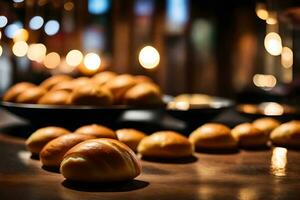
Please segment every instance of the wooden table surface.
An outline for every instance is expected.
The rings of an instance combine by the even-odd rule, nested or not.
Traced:
[[[191,199],[238,199],[242,200],[261,199],[300,199],[300,152],[278,148],[266,150],[254,151],[247,151],[243,150],[239,152],[228,154],[213,154],[197,153],[195,159],[180,163],[163,163],[146,161],[142,161],[143,169],[143,173],[133,181],[125,184],[105,185],[94,185],[76,184],[65,181],[60,174],[42,169],[39,161],[30,158],[30,154],[26,151],[24,143],[24,138],[6,134],[4,129],[0,129],[0,200],[29,199],[51,200],[96,199],[165,199],[169,200],[180,199],[188,200]],[[0,115],[0,127],[4,127],[8,124],[19,123],[13,119],[7,116]],[[19,134],[22,129],[20,129],[13,134],[15,135]]]

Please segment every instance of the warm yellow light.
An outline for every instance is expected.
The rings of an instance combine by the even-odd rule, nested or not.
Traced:
[[[159,53],[154,47],[150,46],[146,46],[140,51],[139,56],[139,61],[142,66],[143,67],[147,69],[151,69],[156,68],[160,61],[160,57]]]
[[[49,69],[53,69],[57,67],[60,63],[60,58],[59,54],[55,52],[50,52],[52,53],[47,54],[45,58],[44,59],[44,63],[45,67]]]
[[[272,25],[277,24],[277,19],[274,17],[268,17],[268,19],[266,21],[267,24]]]
[[[67,11],[71,11],[72,10],[74,6],[73,2],[66,2],[64,5],[64,9]]]
[[[59,66],[58,67],[59,71],[65,73],[71,73],[73,70],[74,72],[75,66],[72,66],[68,65],[65,58],[62,58]]]
[[[28,44],[24,41],[19,41],[15,43],[12,48],[13,54],[18,57],[22,57],[26,55],[28,50]]]
[[[67,54],[66,59],[66,61],[68,65],[76,67],[75,66],[81,65],[80,64],[82,61],[83,57],[82,53],[78,50],[72,50]]]
[[[27,30],[23,29],[18,29],[15,33],[13,37],[14,42],[21,41],[27,41],[29,37],[29,34]]]
[[[35,43],[37,44],[33,44],[29,45],[29,50],[28,48],[27,56],[30,60],[40,62],[42,62],[44,59],[45,58],[47,49],[46,49],[45,45],[44,45],[40,43]]]
[[[2,32],[0,30],[0,40],[2,37]]]
[[[287,156],[287,154],[288,152],[286,148],[279,147],[275,147],[272,152],[271,165],[271,173],[276,176],[285,176],[286,174]]]
[[[268,18],[269,14],[266,8],[265,4],[259,3],[258,3],[256,7],[256,13],[259,18],[263,20],[266,20]]]
[[[293,63],[293,52],[290,48],[286,47],[284,47],[282,48],[281,59],[281,63],[284,68],[288,68],[292,67]]]
[[[274,32],[271,32],[267,34],[264,40],[264,44],[265,48],[269,54],[274,55],[272,56],[277,56],[281,54],[282,50],[282,41],[280,35]]]
[[[283,114],[284,113],[284,109],[280,104],[273,102],[267,102],[269,103],[264,103],[259,106],[262,108],[264,114],[268,116],[279,116]]]
[[[272,88],[276,85],[277,81],[275,77],[272,75],[256,74],[255,74],[253,78],[253,82],[257,87]]]
[[[1,45],[0,46],[0,57],[2,55],[3,51],[3,49]]]
[[[84,60],[84,64],[87,69],[87,70],[92,71],[97,71],[99,68],[101,64],[101,60],[99,56],[97,54],[93,53],[89,53],[85,55]]]

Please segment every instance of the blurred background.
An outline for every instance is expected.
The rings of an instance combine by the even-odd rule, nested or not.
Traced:
[[[240,101],[260,101],[269,99],[283,101],[293,96],[293,101],[297,100],[300,82],[297,78],[300,74],[298,67],[300,61],[299,36],[300,9],[298,1],[280,0],[257,1],[251,0],[228,1],[208,0],[61,0],[0,0],[0,93],[4,92],[10,85],[20,81],[30,81],[38,83],[50,75],[63,73],[78,76],[90,76],[100,71],[108,70],[120,73],[140,74],[149,76],[155,80],[166,94],[177,95],[181,93],[203,93],[234,98]]]

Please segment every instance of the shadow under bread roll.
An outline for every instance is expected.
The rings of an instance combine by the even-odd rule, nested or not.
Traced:
[[[253,124],[249,123],[243,123],[233,128],[231,132],[234,138],[238,141],[238,145],[244,148],[251,148],[264,147],[266,146],[269,139],[268,135],[267,135],[261,130],[255,127]]]
[[[39,99],[38,104],[51,105],[67,105],[69,104],[70,96],[70,92],[69,92],[62,90],[58,90],[56,91],[50,91],[48,92],[43,96]]]
[[[137,149],[141,156],[147,158],[175,159],[180,158],[191,157],[193,156],[194,150],[192,145],[188,139],[182,135],[176,132],[170,131],[159,131],[161,132],[156,132],[152,134],[149,136],[144,137],[139,144]]]
[[[123,97],[128,90],[136,84],[136,81],[133,76],[132,76],[128,74],[122,74],[124,75],[120,75],[107,82],[104,86],[108,89],[110,90],[114,97],[114,104],[121,104],[123,101]]]
[[[260,118],[255,120],[252,124],[257,128],[263,131],[269,136],[272,131],[279,126],[280,126],[280,122],[277,120],[272,118],[266,117],[264,118]]]
[[[43,147],[50,141],[62,135],[70,133],[70,131],[60,127],[50,126],[48,127],[40,128],[30,135],[30,137],[25,141],[28,150],[32,153],[36,155],[37,154],[39,154]]]
[[[161,105],[162,103],[162,96],[161,92],[159,88],[160,87],[153,83],[141,83],[139,84],[138,84],[129,89],[125,94],[123,100],[126,105]]]
[[[271,132],[270,137],[271,140],[274,145],[290,147],[296,148],[300,148],[300,121],[299,121],[294,120],[289,122],[281,124],[280,126],[276,128]]]
[[[9,88],[5,93],[3,97],[3,100],[9,102],[16,102],[18,96],[23,92],[29,88],[37,87],[35,86],[37,85],[27,82],[21,82],[19,83],[18,83]]]
[[[137,151],[137,147],[141,140],[145,137],[146,137],[146,134],[142,132],[135,129],[120,129],[116,131],[117,136],[119,141],[123,142],[125,144],[129,147],[134,151],[136,152]]]
[[[36,104],[39,100],[41,97],[45,95],[47,91],[43,88],[39,87],[30,87],[32,88],[28,88],[20,94],[17,98],[16,102],[21,103]]]
[[[75,88],[71,95],[70,99],[70,103],[76,105],[86,105],[101,106],[105,106],[112,105],[113,101],[113,96],[111,92],[107,89],[105,87],[101,87],[97,85],[91,84],[86,84],[88,85],[79,86]]]
[[[77,134],[69,133],[71,134],[66,134],[56,138],[47,143],[43,148],[40,153],[40,159],[43,165],[43,166],[48,167],[59,168],[64,156],[67,151],[76,145],[84,141],[91,139],[95,139],[96,138],[90,135],[85,135]]]
[[[199,127],[199,128],[192,132],[190,136],[189,135],[189,139],[194,145],[196,150],[212,150],[229,149],[233,149],[237,148],[237,142],[231,134],[231,132],[230,128],[222,124],[214,123],[208,123]]]
[[[51,88],[55,86],[55,85],[64,81],[68,81],[74,79],[70,76],[66,75],[56,75],[52,76],[45,80],[40,84],[40,88],[41,87],[47,90],[53,89]]]
[[[107,183],[108,182],[117,182],[128,181],[133,179],[138,176],[141,172],[141,166],[136,156],[132,150],[124,144],[116,140],[112,139],[104,138],[96,139],[88,140],[78,144],[69,150],[65,155],[60,167],[60,170],[62,174],[66,179],[74,181],[93,182]]]
[[[96,124],[92,124],[90,125],[86,125],[79,128],[74,131],[75,134],[78,134],[91,135],[97,138],[106,138],[117,139],[117,136],[115,132],[111,129],[107,127],[100,125]]]

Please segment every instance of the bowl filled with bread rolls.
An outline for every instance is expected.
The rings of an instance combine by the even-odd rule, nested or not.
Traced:
[[[151,79],[145,76],[140,75],[120,74],[108,71],[104,71],[97,74],[92,77],[80,77],[76,78],[66,75],[54,75],[37,85],[29,82],[21,82],[14,85],[5,92],[2,98],[1,106],[12,113],[17,115],[34,123],[41,124],[61,124],[81,122],[81,124],[97,122],[108,122],[116,120],[124,111],[131,109],[157,109],[164,108],[166,103],[163,98],[163,94],[159,86]]]

